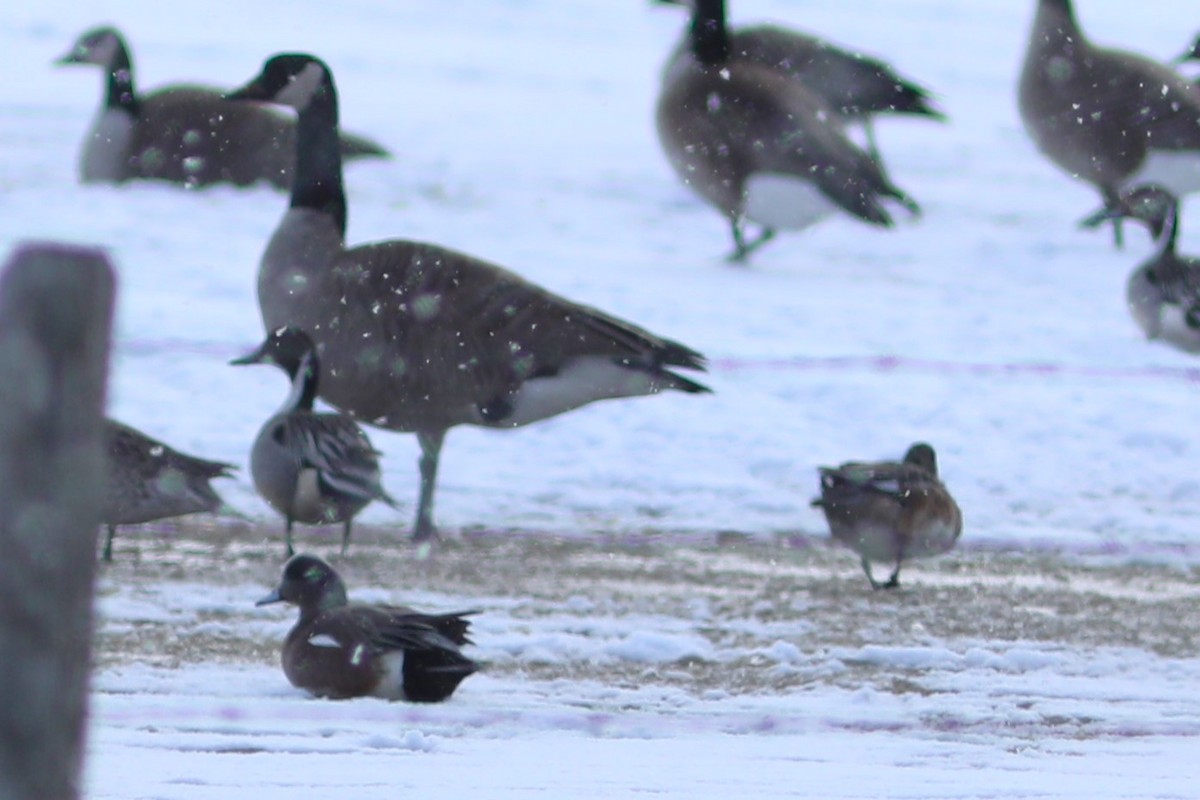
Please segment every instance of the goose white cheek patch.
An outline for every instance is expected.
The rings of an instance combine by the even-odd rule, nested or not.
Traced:
[[[291,80],[289,84],[279,91],[274,98],[276,102],[293,107],[299,111],[307,106],[326,78],[325,70],[319,65],[315,63],[309,63]]]

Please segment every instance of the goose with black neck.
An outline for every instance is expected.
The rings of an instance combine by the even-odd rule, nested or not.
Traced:
[[[118,183],[135,179],[155,179],[196,187],[217,183],[250,184],[263,180],[285,190],[290,184],[295,145],[295,121],[272,109],[249,104],[233,106],[223,102],[221,92],[211,87],[187,84],[172,84],[141,95],[136,89],[131,56],[124,37],[114,28],[106,26],[86,31],[56,63],[60,65],[95,65],[106,71],[106,89],[103,104],[84,143],[79,168],[83,183]],[[343,134],[339,143],[345,158],[386,157],[388,152],[373,141],[351,134]]]
[[[896,201],[914,215],[920,213],[917,204],[890,180],[878,162],[846,136],[840,114],[804,84],[735,52],[727,27],[724,0],[695,0],[689,36],[692,59],[666,75],[657,103],[656,120],[661,147],[681,181],[727,217],[735,245],[729,260],[741,261],[781,230],[801,230],[838,211],[873,225],[889,227],[894,223],[883,201]],[[748,221],[761,227],[756,238],[745,235]]]
[[[325,367],[320,397],[352,417],[381,428],[417,434],[420,447],[420,492],[413,537],[418,540],[434,537],[433,500],[439,456],[446,432],[459,424],[512,429],[603,399],[655,394],[668,389],[701,394],[708,388],[668,368],[705,369],[701,353],[600,311],[559,297],[492,263],[434,244],[396,239],[347,248],[344,241],[347,209],[337,142],[338,110],[335,84],[329,66],[311,54],[284,54],[271,57],[257,76],[229,99],[266,101],[291,106],[298,111],[297,162],[289,209],[271,238],[260,263],[257,295],[266,329],[295,325],[312,336]]]

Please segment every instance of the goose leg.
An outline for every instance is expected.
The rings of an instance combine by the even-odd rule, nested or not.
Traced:
[[[295,553],[292,537],[293,519],[289,516],[286,523],[285,535],[286,557],[291,558]]]
[[[772,239],[776,233],[774,229],[766,227],[762,229],[759,235],[751,240],[747,240],[744,229],[744,220],[736,217],[732,222],[732,233],[735,245],[734,251],[728,256],[727,260],[732,263],[743,263],[747,257],[758,248]]]
[[[1111,209],[1119,207],[1119,192],[1113,188],[1107,187],[1101,187],[1101,194],[1106,206]],[[1112,220],[1114,235],[1114,243],[1117,249],[1123,249],[1123,218],[1117,218]]]
[[[864,116],[862,119],[862,123],[866,141],[866,150],[871,159],[878,164],[880,163],[880,156],[875,135],[873,123],[870,117]]]
[[[112,549],[116,526],[112,524],[107,526],[107,531],[106,540],[102,556],[104,562],[112,562]]]
[[[343,533],[341,551],[341,555],[345,555],[347,551],[351,533],[352,518],[348,517],[346,520]]]
[[[424,541],[435,538],[437,534],[432,515],[434,495],[439,458],[445,435],[445,429],[431,432],[418,432],[418,441],[422,452],[419,464],[421,480],[419,500],[416,520],[412,536],[413,541]]]

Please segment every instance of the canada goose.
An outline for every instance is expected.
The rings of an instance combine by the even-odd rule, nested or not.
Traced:
[[[108,529],[102,560],[111,561],[114,534],[118,525],[135,524],[200,512],[216,512],[224,503],[208,483],[214,478],[231,476],[234,465],[200,459],[180,452],[131,427],[112,420],[105,420],[106,451],[108,459],[107,490],[102,520]]]
[[[407,607],[349,602],[345,584],[334,569],[317,557],[299,554],[286,563],[280,584],[255,604],[260,606],[282,601],[299,607],[300,617],[286,637],[282,650],[282,666],[290,683],[319,697],[338,699],[369,696],[414,702],[439,702],[448,698],[464,679],[478,670],[478,664],[462,654],[460,648],[470,642],[467,633],[470,623],[465,617],[479,612],[471,611],[434,615],[419,613]]]
[[[101,27],[85,32],[56,64],[94,64],[107,70],[106,98],[85,141],[80,165],[82,182],[122,182],[133,179],[159,179],[198,187],[224,181],[244,186],[263,179],[282,189],[289,188],[295,152],[295,122],[271,109],[248,104],[232,107],[223,102],[220,90],[192,85],[171,85],[141,96],[136,92],[129,51],[121,34],[113,27]],[[389,155],[383,147],[359,136],[344,135],[340,144],[346,158]]]
[[[804,229],[839,208],[864,221],[890,227],[893,220],[880,201],[891,197],[917,215],[919,206],[889,180],[878,163],[845,136],[839,115],[804,85],[735,53],[725,26],[724,0],[696,0],[689,37],[693,60],[667,76],[658,99],[656,118],[659,138],[668,159],[682,181],[729,218],[735,247],[729,259],[739,262],[781,229]],[[755,222],[763,229],[756,239],[746,240],[745,222]]]
[[[1095,46],[1083,35],[1069,0],[1039,0],[1018,89],[1018,105],[1025,129],[1041,152],[1064,171],[1097,187],[1106,203],[1115,203],[1121,190],[1133,185],[1156,183],[1177,196],[1200,189],[1200,90],[1168,67],[1134,53]]]
[[[285,371],[293,385],[283,407],[262,426],[251,451],[251,473],[257,490],[286,520],[285,542],[288,557],[293,556],[292,523],[327,524],[343,522],[342,554],[348,549],[353,517],[374,499],[397,506],[380,484],[378,453],[355,421],[342,414],[313,412],[313,405],[319,389],[320,365],[312,340],[302,331],[291,326],[272,331],[257,350],[230,363],[237,365],[270,363]]]
[[[835,539],[847,545],[861,556],[861,564],[873,589],[899,587],[899,574],[904,560],[941,554],[953,548],[962,532],[962,514],[956,502],[938,478],[935,451],[926,443],[916,443],[909,448],[902,462],[848,462],[836,467],[820,467],[821,497],[811,504],[822,509]],[[887,583],[877,583],[871,572],[870,561],[889,561],[896,564]]]
[[[321,395],[331,405],[370,425],[417,434],[421,449],[421,489],[413,535],[416,540],[434,536],[432,507],[439,453],[447,430],[462,423],[503,429],[528,424],[601,399],[651,394],[670,389],[696,393],[710,390],[665,368],[671,366],[704,370],[704,357],[694,350],[586,306],[563,299],[491,263],[432,244],[392,240],[347,249],[344,240],[347,213],[337,141],[338,100],[330,68],[311,55],[284,54],[270,58],[257,76],[230,99],[271,101],[297,108],[299,124],[297,170],[289,208],[262,256],[258,280],[260,310],[267,330],[293,324],[312,335],[325,365]]]
[[[1175,252],[1178,233],[1178,201],[1171,193],[1159,186],[1140,186],[1124,190],[1116,201],[1086,218],[1082,223],[1088,227],[1096,227],[1107,221],[1126,218],[1141,221],[1150,232],[1155,244],[1154,253],[1133,271],[1127,282],[1126,299],[1131,314],[1148,339],[1160,339],[1185,352],[1200,353],[1200,258],[1180,256]]]
[[[768,68],[800,82],[848,121],[860,123],[865,131],[869,154],[878,161],[879,155],[872,118],[877,114],[911,114],[945,122],[946,116],[933,106],[929,92],[918,84],[899,75],[885,62],[856,51],[846,50],[818,37],[776,25],[740,26],[729,31],[731,52],[737,57]],[[668,59],[663,74],[665,80],[694,63],[690,36],[685,36]],[[662,4],[679,5],[695,9],[694,0],[657,0]]]

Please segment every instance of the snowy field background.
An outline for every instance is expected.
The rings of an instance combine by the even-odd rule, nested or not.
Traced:
[[[882,120],[877,135],[892,177],[925,206],[924,219],[882,232],[845,219],[777,239],[744,268],[728,267],[725,223],[677,183],[660,153],[651,122],[661,63],[684,27],[683,14],[635,0],[459,0],[453,3],[157,3],[41,1],[0,7],[0,37],[11,71],[0,92],[0,245],[44,237],[107,246],[121,274],[111,401],[113,415],[196,454],[244,464],[255,431],[286,395],[277,371],[226,367],[261,336],[253,288],[257,260],[287,201],[269,188],[80,187],[74,179],[78,146],[101,97],[98,71],[50,67],[84,28],[110,21],[128,34],[141,88],[184,80],[240,85],[275,51],[312,50],[334,68],[345,126],[386,143],[397,157],[347,168],[351,243],[399,236],[434,241],[499,262],[548,287],[685,342],[710,356],[712,397],[673,395],[598,404],[514,433],[456,428],[443,454],[436,516],[451,539],[470,534],[446,560],[477,563],[447,590],[401,549],[417,491],[414,437],[372,431],[401,514],[379,507],[362,515],[377,533],[342,566],[352,587],[434,608],[481,607],[475,654],[495,665],[439,708],[309,701],[287,686],[273,659],[291,618],[248,606],[278,573],[278,523],[242,476],[221,489],[233,506],[266,526],[270,537],[223,529],[178,535],[117,538],[118,562],[104,579],[88,792],[93,797],[289,797],[344,787],[355,797],[394,797],[413,790],[480,791],[487,797],[623,797],[642,792],[682,797],[1191,797],[1190,763],[1200,735],[1196,613],[1200,499],[1197,363],[1141,337],[1123,306],[1125,277],[1149,249],[1139,229],[1115,252],[1109,235],[1075,229],[1097,198],[1038,157],[1019,127],[1014,90],[1033,1],[869,0],[853,3],[730,0],[733,21],[779,20],[884,57],[935,92],[951,123]],[[967,520],[960,553],[905,572],[911,587],[895,596],[870,596],[850,554],[826,550],[824,523],[810,506],[817,464],[899,455],[913,439],[932,441]],[[1079,18],[1092,37],[1166,59],[1186,46],[1200,17],[1189,3],[1079,0]],[[949,609],[969,619],[976,596],[993,598],[981,614],[1062,615],[1057,603],[1023,594],[1031,585],[1076,603],[1075,628],[957,626],[930,634]],[[735,532],[761,545],[742,570],[753,586],[726,607],[706,596],[721,589],[715,533]],[[586,562],[605,558],[699,566],[660,588],[634,566],[615,596]],[[557,536],[578,540],[563,558],[528,544]],[[301,531],[297,540],[332,553],[335,535]],[[484,543],[501,531],[521,532],[525,544],[496,549]],[[1200,250],[1200,238],[1185,210],[1181,249]],[[527,584],[508,561],[528,559],[542,568]],[[611,539],[653,541],[660,549],[630,551]],[[1013,568],[999,553],[1047,553]],[[780,599],[778,584],[822,601]],[[676,606],[650,602],[657,591],[681,599]],[[781,679],[734,680],[745,669]]]

